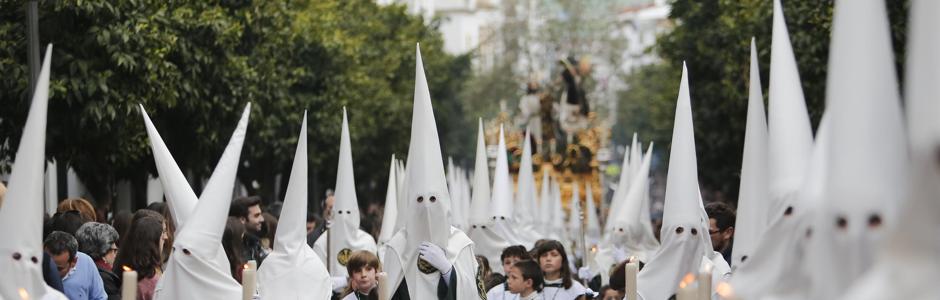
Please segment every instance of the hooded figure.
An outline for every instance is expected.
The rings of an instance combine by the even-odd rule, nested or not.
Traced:
[[[314,252],[306,243],[307,183],[307,125],[305,112],[298,140],[287,189],[272,252],[268,255],[264,262],[257,270],[261,299],[328,299],[331,295],[331,280],[326,268]]]
[[[581,239],[582,233],[581,228],[583,225],[583,212],[581,207],[579,183],[576,180],[572,182],[572,189],[571,187],[572,194],[569,201],[570,209],[568,214],[567,227],[569,241],[566,246],[571,245],[572,249],[571,254],[574,257],[578,257],[583,254]]]
[[[534,243],[536,237],[531,235],[526,235],[527,231],[513,218],[513,204],[512,181],[509,172],[507,153],[504,134],[501,126],[500,132],[494,178],[492,192],[491,209],[490,214],[492,220],[491,229],[505,241],[512,245],[522,245],[530,249]]]
[[[594,201],[592,188],[590,183],[586,183],[585,220],[586,232],[586,240],[588,248],[591,249],[596,246],[600,242],[601,232],[601,228],[598,215]]]
[[[562,240],[562,235],[558,230],[556,224],[552,222],[556,219],[555,216],[558,212],[555,208],[553,186],[553,180],[550,174],[550,166],[542,166],[542,183],[540,197],[540,202],[539,206],[540,214],[539,224],[543,233],[541,236],[548,239],[557,240]]]
[[[224,259],[225,254],[220,245],[234,189],[239,160],[249,118],[251,104],[247,104],[240,120],[234,131],[230,140],[189,219],[178,231],[173,245],[173,249],[158,287],[155,292],[154,299],[236,299],[242,296],[242,289],[239,283],[230,275],[229,266],[218,266],[219,256]]]
[[[936,196],[940,194],[940,170],[937,163],[936,149],[940,142],[940,123],[935,115],[940,109],[940,87],[937,83],[940,78],[940,61],[936,54],[940,49],[940,40],[936,33],[940,20],[936,17],[940,9],[940,2],[929,0],[912,0],[909,41],[907,59],[906,94],[907,124],[911,162],[907,176],[910,180],[909,198],[901,202],[896,223],[887,223],[886,235],[877,246],[875,262],[871,269],[851,286],[841,299],[936,299],[940,292],[940,287],[934,281],[940,277],[940,240],[934,230],[940,227],[940,202],[936,201]]]
[[[473,253],[488,258],[490,270],[501,270],[502,262],[500,258],[502,250],[512,245],[502,236],[495,231],[494,222],[489,213],[490,205],[490,196],[489,175],[484,138],[484,132],[481,119],[479,123],[472,198],[471,202],[470,227],[468,235],[474,244]]]
[[[382,248],[392,236],[395,231],[395,224],[397,223],[398,207],[397,195],[396,160],[393,153],[391,160],[389,170],[389,177],[387,185],[386,197],[382,222],[378,242],[381,251]]]
[[[567,241],[569,234],[565,225],[565,211],[562,202],[562,196],[560,188],[560,184],[556,178],[552,177],[550,181],[551,188],[550,203],[552,212],[550,220],[550,225],[548,226],[557,236],[557,241]]]
[[[611,220],[615,219],[620,206],[623,205],[624,199],[629,190],[630,183],[632,179],[631,174],[633,170],[630,158],[637,143],[637,135],[635,132],[633,136],[633,141],[630,147],[624,151],[624,155],[622,160],[621,171],[616,188],[612,196],[610,205],[604,228],[605,238],[612,233],[613,222]],[[634,165],[637,162],[632,162]]]
[[[182,228],[189,219],[195,209],[199,199],[191,187],[147,113],[141,104],[140,108],[150,142],[159,179],[162,185],[167,202],[178,231]],[[223,271],[231,277],[231,271],[228,259],[221,243],[217,245],[219,255],[211,255],[210,259],[215,268]],[[158,288],[163,285],[160,280]],[[229,146],[235,146],[230,141]]]
[[[535,183],[532,162],[532,155],[529,131],[526,130],[524,137],[518,177],[517,189],[515,202],[516,206],[514,213],[516,222],[528,231],[534,231],[534,223],[537,218]]]
[[[640,261],[646,262],[656,251],[659,247],[659,242],[655,237],[651,224],[648,218],[648,176],[650,167],[653,145],[650,144],[643,159],[639,164],[641,172],[633,176],[629,191],[624,196],[624,203],[619,207],[619,211],[611,212],[612,218],[607,221],[611,224],[611,232],[607,232],[608,241],[601,244],[598,254],[595,259],[600,267],[603,283],[609,279],[609,272],[602,272],[610,269],[614,265],[630,256],[634,256]],[[647,215],[647,219],[642,218],[645,208]]]
[[[384,264],[385,270],[388,274],[389,294],[379,296],[384,299],[479,299],[485,295],[481,280],[476,277],[477,263],[472,249],[473,243],[463,232],[450,225],[448,218],[449,196],[444,175],[443,161],[426,78],[419,48],[416,52],[416,71],[412,129],[408,155],[407,178],[407,210],[404,230],[398,231],[388,243]]]
[[[336,283],[334,289],[345,287],[347,272],[346,263],[353,251],[362,250],[377,253],[376,243],[373,237],[360,229],[360,213],[355,188],[355,183],[348,124],[345,107],[343,113],[340,147],[334,196],[336,200],[333,210],[333,222],[331,227],[318,238],[313,248],[327,266]]]
[[[0,231],[0,270],[0,299],[20,299],[24,295],[31,299],[67,299],[65,295],[45,284],[42,273],[43,243],[43,175],[45,164],[45,149],[49,83],[52,45],[48,45],[45,55],[13,166],[4,203],[0,210],[0,222],[5,230]]]
[[[674,294],[683,276],[689,273],[697,273],[703,261],[713,252],[709,242],[707,219],[703,213],[697,177],[697,166],[687,71],[684,63],[679,91],[667,177],[663,223],[661,234],[662,245],[638,276],[638,294],[645,300],[664,300]]]
[[[899,96],[897,89],[890,29],[885,4],[877,1],[837,1],[834,10],[833,27],[827,83],[827,102],[831,139],[827,160],[825,193],[813,229],[813,243],[807,256],[818,258],[818,265],[812,267],[817,279],[813,281],[811,299],[836,299],[845,293],[851,284],[873,265],[874,255],[873,251],[886,234],[887,227],[897,224],[896,207],[908,199],[908,157]]]
[[[749,99],[748,103],[747,122],[745,134],[737,215],[735,226],[734,245],[731,264],[736,266],[746,260],[751,254],[766,226],[767,206],[769,195],[767,188],[767,134],[767,127],[760,78],[755,41],[752,37],[751,44]]]
[[[813,138],[796,63],[779,0],[774,0],[774,7],[768,114],[768,184],[767,215],[764,219],[769,221],[765,230],[759,234],[761,238],[753,247],[745,262],[736,261],[736,268],[732,282],[737,293],[747,299],[757,299],[764,295],[804,298],[798,294],[805,291],[808,284],[806,272],[798,262],[802,259],[805,231],[800,231],[808,221],[812,211],[800,194],[809,170],[809,163],[813,146]]]

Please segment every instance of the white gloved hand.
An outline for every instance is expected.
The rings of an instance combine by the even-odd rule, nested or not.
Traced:
[[[596,274],[595,275],[589,267],[582,267],[578,269],[578,277],[583,280],[586,281],[590,281]]]
[[[436,245],[429,242],[422,242],[418,249],[419,254],[419,258],[423,259],[433,266],[438,269],[441,274],[449,273],[452,266],[451,262],[447,259],[446,255],[442,249]]]
[[[338,292],[342,292],[344,288],[348,285],[348,278],[343,276],[333,276],[332,279],[333,291]]]

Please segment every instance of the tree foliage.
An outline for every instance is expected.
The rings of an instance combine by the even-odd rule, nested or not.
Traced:
[[[620,109],[621,125],[615,131],[615,138],[623,144],[634,131],[651,135],[662,153],[668,154],[678,83],[683,61],[688,66],[698,160],[699,180],[706,198],[734,202],[737,198],[746,115],[749,72],[749,44],[752,36],[756,38],[764,95],[768,88],[772,18],[772,1],[756,0],[677,0],[672,2],[671,20],[675,28],[659,38],[652,50],[663,58],[661,63],[644,67],[627,78],[630,90],[622,94]],[[782,2],[809,112],[814,128],[818,123],[824,110],[826,79],[833,1],[795,1]],[[908,0],[902,1],[886,1],[891,23],[896,65],[900,79],[905,43]]]
[[[54,43],[47,150],[47,156],[74,168],[100,203],[111,199],[116,181],[129,180],[140,188],[149,173],[156,174],[137,104],[145,106],[183,170],[193,178],[208,178],[245,104],[252,102],[252,114],[238,178],[252,192],[272,201],[281,197],[274,192],[285,185],[303,113],[307,109],[311,173],[311,199],[320,199],[321,191],[334,185],[342,106],[348,109],[360,200],[371,201],[383,195],[388,156],[407,151],[414,80],[415,44],[420,42],[436,109],[458,115],[462,109],[454,98],[461,77],[469,67],[468,59],[444,54],[440,34],[419,17],[408,15],[403,6],[379,6],[368,0],[253,1],[249,0],[197,1],[79,1],[40,1],[40,43]],[[12,161],[29,104],[27,95],[28,75],[23,1],[0,2],[0,74],[0,95],[5,107],[0,113],[0,161]],[[452,124],[440,122],[445,138]],[[276,174],[284,174],[284,180],[276,182]]]

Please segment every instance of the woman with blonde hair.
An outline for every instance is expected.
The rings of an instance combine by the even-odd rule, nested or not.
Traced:
[[[95,222],[97,219],[97,215],[94,207],[89,201],[82,198],[67,198],[59,203],[57,208],[57,212],[78,211],[80,214],[84,222]]]

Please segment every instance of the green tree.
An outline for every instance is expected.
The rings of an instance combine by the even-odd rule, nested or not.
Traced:
[[[275,178],[289,169],[303,111],[308,110],[311,170],[311,199],[319,199],[323,189],[333,187],[342,107],[349,109],[358,187],[362,201],[375,201],[383,195],[388,155],[406,152],[413,88],[415,43],[420,41],[437,110],[460,113],[461,108],[452,95],[468,65],[465,59],[443,54],[441,36],[419,17],[408,15],[402,6],[379,7],[371,1],[192,1],[174,2],[135,0],[110,3],[105,1],[45,1],[40,4],[40,36],[43,43],[55,43],[47,156],[74,168],[101,204],[110,204],[116,182],[129,179],[141,190],[147,173],[155,170],[137,106],[144,105],[183,169],[193,178],[208,177],[244,105],[253,102],[252,115],[238,179],[252,192],[270,200],[281,199]],[[5,107],[0,114],[0,161],[12,161],[28,106],[25,27],[22,1],[0,2],[0,72],[9,75],[0,80],[0,94]],[[449,135],[446,125],[441,135]]]

